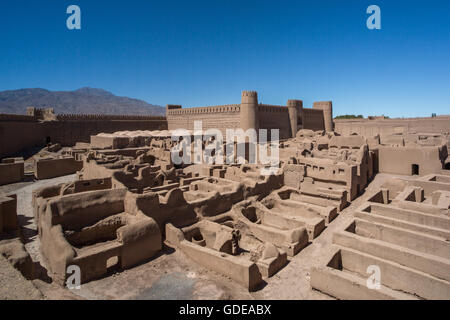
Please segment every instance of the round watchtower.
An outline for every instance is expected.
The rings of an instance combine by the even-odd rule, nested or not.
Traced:
[[[240,127],[245,131],[251,128],[258,130],[258,121],[257,114],[258,102],[257,91],[243,91],[241,96],[240,115]]]
[[[302,111],[303,105],[303,104],[302,100],[288,100],[287,103],[288,110],[289,116],[290,126],[291,138],[295,138],[297,132],[298,126],[298,118]]]
[[[332,101],[321,101],[319,102],[314,102],[313,107],[313,109],[318,109],[323,110],[324,125],[325,131],[330,132],[334,130],[333,120],[332,111]]]

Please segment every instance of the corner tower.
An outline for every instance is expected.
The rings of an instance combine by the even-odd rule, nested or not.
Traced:
[[[258,130],[258,121],[257,114],[258,100],[256,91],[243,91],[241,96],[240,115],[240,127],[245,131],[251,128]]]
[[[303,104],[302,100],[288,100],[287,103],[288,110],[290,123],[290,127],[291,137],[295,138],[297,132],[298,126],[298,118],[300,114],[301,116],[303,105]]]
[[[334,130],[333,120],[332,111],[332,101],[321,101],[319,102],[314,102],[313,107],[313,109],[319,109],[323,111],[324,123],[325,131],[330,132]]]

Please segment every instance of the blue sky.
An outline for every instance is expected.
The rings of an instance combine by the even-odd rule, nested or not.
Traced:
[[[285,104],[288,99],[303,99],[305,107],[310,107],[313,101],[333,100],[334,114],[350,114],[402,116],[428,116],[433,113],[450,115],[450,1],[356,0],[275,1],[257,0],[164,1],[62,0],[5,0],[0,2],[0,90],[41,87],[52,90],[72,90],[86,86],[107,89],[115,94],[142,99],[155,104],[181,104],[186,107],[232,103],[240,103],[240,90],[257,90],[262,103]],[[81,7],[81,30],[67,30],[66,25],[66,9],[71,3]],[[366,29],[366,7],[376,3],[381,9],[381,30]]]

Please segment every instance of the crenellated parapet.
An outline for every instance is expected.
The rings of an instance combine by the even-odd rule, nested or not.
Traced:
[[[181,105],[177,105],[169,104],[167,105],[166,106],[166,110],[181,109],[182,107]]]
[[[287,107],[293,107],[297,109],[297,110],[301,110],[299,109],[303,108],[303,102],[302,100],[294,99],[289,99],[287,102]]]
[[[181,106],[178,108],[166,108],[166,116],[185,115],[203,114],[216,113],[233,113],[240,112],[240,104],[230,104],[228,105],[221,105],[213,106],[199,107],[181,108]]]
[[[38,147],[42,147],[49,143],[58,143],[62,146],[72,146],[78,142],[90,142],[90,136],[100,133],[109,133],[119,131],[144,130],[167,130],[167,122],[166,117],[162,116],[136,115],[115,115],[93,114],[55,114],[53,108],[40,109],[32,107],[27,107],[27,115],[5,114],[0,114],[0,157],[6,157],[11,156],[24,149]]]
[[[36,118],[33,116],[26,115],[10,114],[0,114],[0,121],[18,121],[22,122],[24,121],[28,122],[32,122],[36,121]]]
[[[28,116],[32,117],[36,120],[45,121],[54,121],[56,120],[56,116],[54,112],[54,108],[43,108],[27,107],[26,111]]]
[[[242,91],[242,96],[245,97],[250,97],[257,98],[257,92],[255,91]]]
[[[263,104],[259,104],[257,109],[259,113],[260,112],[266,112],[279,113],[288,112],[286,106],[274,105]]]
[[[245,131],[249,129],[279,129],[279,135],[282,139],[286,139],[290,137],[295,137],[298,130],[303,127],[315,130],[332,130],[332,113],[331,102],[315,103],[314,109],[303,109],[303,101],[296,99],[289,99],[286,105],[263,104],[258,102],[258,93],[255,91],[242,91],[240,104],[182,108],[182,105],[166,105],[166,113],[168,121],[168,128],[172,130],[177,129],[182,129],[193,130],[195,121],[202,121],[203,128],[216,128],[223,131],[228,128],[240,128]],[[326,119],[326,127],[323,120]]]
[[[63,121],[96,121],[109,120],[114,121],[112,120],[124,121],[128,120],[147,121],[156,120],[158,121],[165,120],[165,116],[160,116],[138,115],[115,115],[93,114],[60,114],[56,116],[56,120]]]

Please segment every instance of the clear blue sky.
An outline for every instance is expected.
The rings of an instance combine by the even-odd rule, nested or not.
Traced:
[[[319,100],[333,100],[335,114],[350,114],[402,116],[429,116],[432,112],[450,115],[450,1],[356,0],[275,1],[253,0],[166,1],[138,0],[117,1],[109,0],[2,0],[0,4],[0,90],[41,87],[52,90],[72,90],[85,86],[102,88],[119,95],[139,98],[155,104],[181,104],[186,107],[240,102],[240,90],[257,90],[262,103],[283,104],[290,98],[302,99],[306,107]],[[82,15],[82,30],[72,32],[66,28],[66,8],[71,4],[80,5]],[[376,3],[381,9],[382,30],[367,30],[366,25],[366,7]]]

